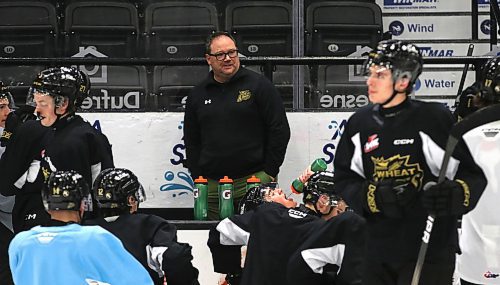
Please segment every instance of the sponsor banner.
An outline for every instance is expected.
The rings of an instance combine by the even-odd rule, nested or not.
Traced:
[[[193,206],[193,182],[187,169],[183,167],[182,162],[185,158],[185,148],[183,140],[183,113],[82,113],[81,115],[97,128],[107,135],[109,140],[113,147],[115,166],[129,168],[137,174],[146,191],[147,199],[140,207],[159,208],[189,208]],[[280,169],[279,180],[285,192],[290,193],[288,185],[316,158],[324,158],[331,171],[334,155],[339,138],[343,131],[347,120],[352,113],[348,112],[302,113],[287,113],[292,135],[287,151],[284,163]],[[295,197],[299,201],[301,196]]]
[[[84,99],[81,107],[83,111],[104,112],[120,112],[143,111],[146,109],[145,102],[145,95],[143,90],[123,89],[122,88],[116,89],[97,88],[91,88],[90,96]]]
[[[490,39],[490,25],[491,27],[490,20],[490,16],[488,15],[479,15],[478,18],[478,38],[481,39]]]
[[[454,108],[455,100],[456,99],[455,97],[451,98],[418,98],[418,95],[415,99],[428,102],[439,102],[445,105],[449,110],[453,112]]]
[[[419,77],[416,81],[414,91],[418,98],[419,95],[428,96],[440,96],[451,95],[456,96],[462,75],[462,71],[424,71]],[[471,85],[475,82],[475,72],[469,71],[467,74],[464,84],[464,89]]]
[[[358,85],[343,85],[329,86],[324,90],[319,90],[320,92],[318,95],[318,107],[323,109],[338,108],[352,110],[368,105],[369,102],[367,94],[367,88],[366,84],[362,84]]]
[[[439,12],[470,12],[471,8],[470,0],[376,0],[376,2],[381,8],[383,13],[406,13]]]
[[[490,0],[478,0],[478,10],[481,12],[489,12],[490,10]]]
[[[418,43],[417,45],[421,50],[423,57],[440,57],[463,56],[467,56],[467,53],[469,45],[468,43]],[[474,43],[473,56],[479,56],[486,55],[490,50],[490,45],[487,43]],[[424,66],[427,68],[463,68],[464,64],[425,64]]]
[[[457,40],[470,39],[472,38],[471,27],[471,16],[432,16],[427,17],[417,16],[386,16],[384,19],[384,31],[391,31],[394,39],[443,40]]]
[[[417,43],[417,45],[420,49],[424,57],[439,57],[462,56],[467,56],[467,53],[469,45],[468,43]],[[487,43],[474,43],[473,56],[480,56],[484,55],[490,51],[490,45]],[[433,66],[428,65],[427,67],[432,67]]]

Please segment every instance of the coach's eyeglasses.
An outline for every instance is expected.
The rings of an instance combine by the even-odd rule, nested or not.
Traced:
[[[209,54],[210,56],[214,56],[217,60],[222,61],[227,57],[225,56],[229,56],[230,58],[234,58],[238,56],[238,51],[237,49],[235,50],[230,50],[227,52],[220,52],[213,54]]]

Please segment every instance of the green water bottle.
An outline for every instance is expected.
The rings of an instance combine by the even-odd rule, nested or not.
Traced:
[[[246,191],[247,193],[249,189],[253,187],[258,186],[261,184],[261,180],[257,177],[253,175],[251,176],[253,177],[248,178],[246,182]]]
[[[219,196],[219,215],[221,220],[228,217],[232,216],[234,213],[233,196],[233,192],[234,188],[232,179],[228,178],[228,176],[225,176],[219,180],[218,190]]]
[[[200,176],[194,180],[194,187],[193,191],[194,199],[194,220],[207,220],[208,197],[208,180]]]
[[[323,159],[319,158],[315,160],[314,160],[310,166],[310,169],[314,172],[324,171],[327,169],[327,165],[325,161]],[[301,194],[303,192],[304,182],[306,181],[302,181],[298,178],[292,182],[291,189],[293,193],[297,194]]]

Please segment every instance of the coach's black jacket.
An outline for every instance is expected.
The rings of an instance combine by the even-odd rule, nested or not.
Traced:
[[[192,90],[187,100],[184,121],[184,140],[186,148],[186,167],[190,170],[193,177],[201,175],[214,179],[218,179],[226,175],[232,178],[239,178],[263,170],[272,177],[276,177],[283,162],[288,142],[290,138],[290,130],[282,100],[277,90],[267,78],[250,70],[240,67],[236,74],[226,83],[219,83],[213,79],[213,72],[210,72],[207,78]]]

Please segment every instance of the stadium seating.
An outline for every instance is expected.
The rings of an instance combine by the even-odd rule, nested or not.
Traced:
[[[0,79],[9,89],[14,98],[16,105],[24,105],[26,102],[26,98],[29,90],[36,76],[40,71],[44,69],[44,66],[22,66],[2,65],[0,68]]]
[[[273,73],[273,84],[278,90],[281,96],[286,110],[293,110],[293,66],[289,65],[280,65],[274,66]],[[311,88],[308,69],[305,69],[304,74],[304,106],[309,107],[311,103]],[[264,74],[263,66],[254,65],[247,66],[245,67],[258,73]]]
[[[346,110],[352,111],[367,104],[368,104],[367,93],[367,87],[365,83],[364,78],[359,72],[352,70],[355,66],[348,67],[344,66],[350,74],[353,73],[357,76],[350,75],[351,78],[345,79],[345,74],[339,74],[340,71],[345,73],[344,69],[339,69],[339,66],[331,65],[323,65],[318,67],[317,87],[310,106],[312,108],[327,108],[341,111]]]
[[[81,66],[79,67],[90,76],[92,85],[90,93],[90,97],[85,100],[82,106],[82,111],[103,112],[123,112],[148,111],[149,97],[146,68],[143,66],[95,66],[90,70],[85,67]]]
[[[138,14],[135,6],[125,1],[76,1],[69,3],[66,7],[64,21],[64,27],[65,41],[64,52],[66,56],[72,56],[80,52],[82,48],[91,46],[95,47],[97,51],[106,56],[111,57],[124,57],[129,58],[138,56],[138,41],[139,31]]]
[[[199,83],[208,76],[208,66],[204,65],[199,66],[156,66],[154,70],[153,88],[154,92],[157,96],[157,105],[159,111],[172,111],[183,112],[187,96],[193,87]]]
[[[43,1],[0,1],[0,57],[50,57],[57,56],[57,45],[59,33],[57,23],[56,9],[51,3]]]
[[[313,3],[306,8],[306,51],[307,55],[323,56],[346,56],[356,51],[357,46],[374,46],[382,38],[382,13],[380,8],[377,4],[373,3],[354,1],[325,1]]]
[[[147,4],[145,11],[146,56],[151,57],[170,57],[174,58],[185,57],[202,57],[205,53],[205,40],[210,33],[218,30],[219,28],[217,13],[215,6],[206,2],[188,1],[184,2],[178,1],[166,1]]]
[[[356,1],[322,1],[311,3],[306,9],[306,56],[348,56],[354,54],[361,48],[367,46],[373,49],[382,37],[382,13],[380,7],[375,3]],[[313,98],[313,106],[319,106],[319,101],[323,95],[347,95],[366,94],[365,87],[363,81],[351,80],[355,75],[354,70],[358,70],[360,66],[335,65],[337,66],[316,66],[311,69],[311,78],[316,88]],[[336,101],[334,106],[347,106]]]
[[[273,1],[239,1],[230,3],[226,8],[225,13],[226,22],[225,25],[226,30],[234,36],[241,54],[248,56],[292,56],[292,9],[291,4],[283,2]]]

